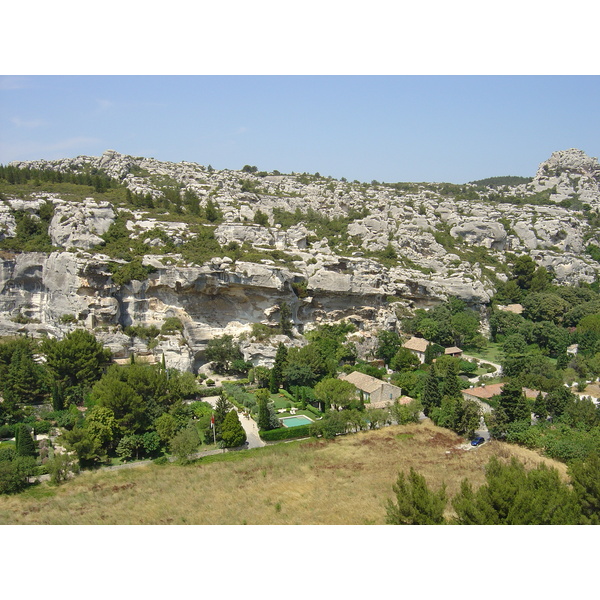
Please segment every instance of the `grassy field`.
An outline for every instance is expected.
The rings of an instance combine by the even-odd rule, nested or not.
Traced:
[[[385,524],[386,500],[392,497],[392,486],[400,470],[417,469],[434,489],[444,482],[451,497],[459,490],[460,481],[467,476],[476,487],[484,482],[483,468],[493,454],[506,460],[515,455],[530,468],[541,462],[556,466],[566,478],[566,465],[542,457],[526,449],[494,441],[473,450],[463,450],[458,447],[465,440],[426,421],[417,425],[397,426],[345,436],[332,441],[309,440],[208,457],[187,466],[150,464],[138,469],[85,473],[59,487],[40,484],[19,495],[0,497],[0,524],[370,524]]]

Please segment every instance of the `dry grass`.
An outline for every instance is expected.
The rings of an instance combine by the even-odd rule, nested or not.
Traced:
[[[476,488],[484,482],[484,468],[492,454],[505,459],[516,456],[530,468],[541,462],[554,466],[566,477],[565,466],[526,449],[497,442],[487,443],[474,450],[460,450],[461,438],[426,421],[420,425],[398,426],[343,437],[333,441],[314,440],[285,444],[222,456],[225,460],[201,461],[188,466],[152,465],[138,469],[84,474],[58,488],[42,484],[19,496],[0,498],[0,524],[365,524],[384,524],[386,500],[392,497],[392,486],[400,470],[408,470],[411,466],[424,475],[431,487],[436,488],[445,481],[450,497],[458,491],[461,480],[467,476]]]

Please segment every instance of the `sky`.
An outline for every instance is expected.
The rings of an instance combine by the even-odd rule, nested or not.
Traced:
[[[592,156],[600,156],[600,76],[596,76],[356,75],[257,75],[130,76],[32,75],[0,77],[0,164],[16,160],[53,159],[81,155],[100,156],[106,149],[173,162],[190,161],[220,169],[240,169],[247,163],[265,171],[306,172],[353,180],[390,182],[415,181],[462,183],[487,177],[506,175],[533,176],[541,162],[554,151],[577,147]]]

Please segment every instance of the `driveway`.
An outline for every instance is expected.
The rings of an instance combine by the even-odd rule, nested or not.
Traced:
[[[240,422],[245,431],[248,443],[246,448],[254,448],[266,446],[266,443],[260,438],[257,424],[253,419],[241,412],[236,408]],[[210,404],[215,409],[219,396],[205,397],[202,400]]]

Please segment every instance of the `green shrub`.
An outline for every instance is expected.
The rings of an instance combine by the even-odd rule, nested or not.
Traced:
[[[45,434],[49,433],[50,429],[51,429],[52,425],[49,421],[45,420],[41,420],[33,423],[33,430],[36,435],[41,434]]]
[[[260,437],[265,441],[273,441],[302,438],[310,436],[310,425],[303,425],[289,428],[285,427],[282,427],[275,429],[260,432]]]
[[[12,425],[3,425],[1,426],[0,427],[0,439],[9,439],[14,437],[14,426]]]
[[[168,317],[162,325],[160,330],[162,334],[173,334],[179,332],[183,332],[183,325],[180,319],[176,317]]]
[[[153,463],[159,465],[163,465],[168,463],[168,458],[165,456],[161,456],[153,460]]]
[[[113,282],[118,285],[124,285],[129,283],[133,280],[143,281],[147,279],[150,274],[156,271],[156,268],[149,266],[143,266],[141,258],[134,258],[130,263],[120,265],[116,263],[109,263],[108,267],[111,273]]]
[[[196,396],[201,398],[215,396],[221,395],[220,394],[223,389],[220,385],[219,387],[201,388],[196,392]],[[214,384],[214,380],[212,383]],[[208,380],[211,381],[213,380]]]

